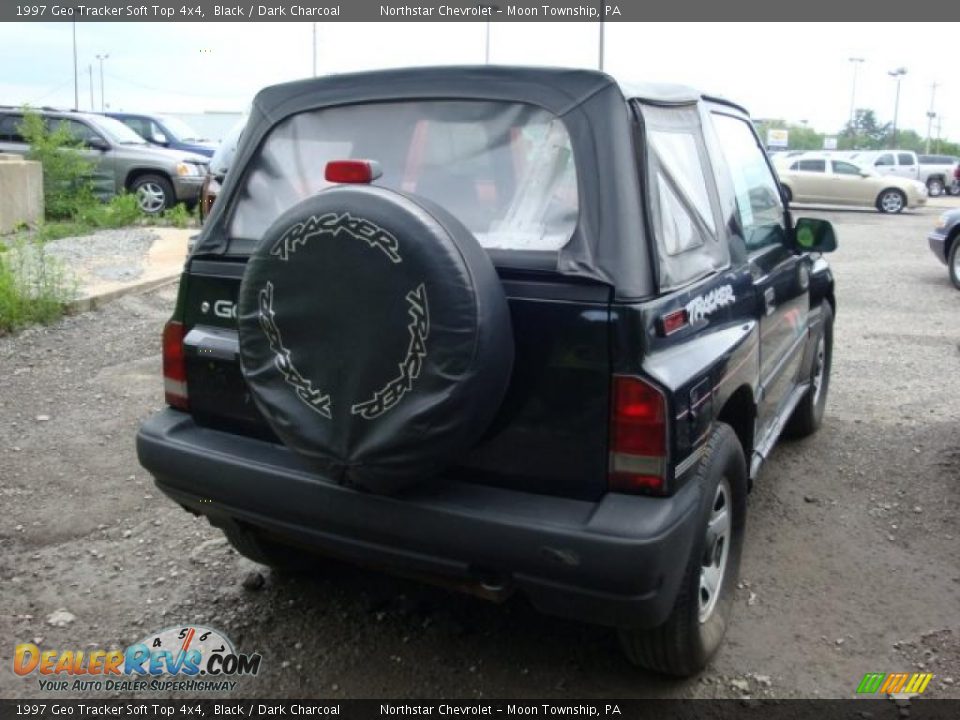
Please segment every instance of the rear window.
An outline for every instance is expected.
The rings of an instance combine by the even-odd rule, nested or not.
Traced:
[[[480,101],[423,101],[398,103],[379,103],[327,109],[295,115],[275,126],[250,162],[237,192],[235,208],[227,227],[231,238],[255,242],[283,211],[331,185],[323,179],[326,162],[338,159],[370,159],[379,162],[384,174],[374,184],[419,195],[439,204],[459,218],[470,229],[483,247],[524,250],[559,250],[573,235],[578,215],[578,190],[571,142],[563,123],[549,112],[525,104]]]

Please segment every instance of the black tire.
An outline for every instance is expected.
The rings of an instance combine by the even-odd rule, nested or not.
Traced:
[[[927,180],[926,184],[928,191],[928,195],[931,197],[938,197],[944,194],[946,189],[946,186],[943,178],[937,177],[932,177]]]
[[[811,385],[808,391],[795,409],[785,429],[785,435],[792,438],[801,438],[809,436],[816,432],[822,423],[828,393],[832,363],[833,327],[833,314],[831,305],[824,300],[821,308],[822,319],[811,369],[810,380]]]
[[[702,500],[698,518],[698,529],[680,588],[671,614],[661,626],[653,629],[620,629],[619,636],[622,648],[631,662],[644,668],[673,676],[685,677],[695,674],[706,666],[721,644],[729,621],[739,570],[746,520],[747,472],[742,448],[734,431],[729,425],[718,423],[713,429],[695,478],[691,480],[702,488]],[[707,554],[714,560],[719,543],[711,542],[708,549],[708,524],[715,511],[715,504],[720,498],[719,491],[726,481],[724,501],[730,523],[727,537],[725,570],[721,575],[711,609],[701,622],[701,576]]]
[[[293,573],[306,572],[317,569],[321,564],[321,558],[298,548],[272,541],[251,527],[230,521],[220,527],[232,547],[241,555],[255,562],[275,569]]]
[[[793,199],[792,190],[785,184],[781,183],[782,195],[787,204],[791,203]]]
[[[163,176],[154,174],[148,174],[137,177],[130,186],[131,193],[137,196],[138,205],[141,211],[148,215],[156,215],[173,206],[176,200],[174,189],[171,182]]]
[[[879,193],[876,202],[876,207],[879,212],[887,214],[899,214],[907,207],[907,199],[905,194],[901,190],[894,188],[887,188]]]
[[[952,196],[960,195],[960,180],[955,180],[948,186],[947,190],[948,194]]]
[[[450,213],[425,200],[380,187],[342,185],[322,191],[287,210],[266,230],[246,266],[237,304],[241,367],[254,401],[283,444],[313,464],[328,481],[372,492],[392,494],[432,478],[474,446],[496,416],[510,380],[514,352],[510,313],[501,283],[491,261],[472,233]]]
[[[951,281],[955,288],[960,290],[960,234],[955,233],[953,238],[948,257],[948,273]]]

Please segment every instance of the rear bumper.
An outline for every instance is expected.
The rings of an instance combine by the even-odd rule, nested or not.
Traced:
[[[543,612],[611,626],[652,627],[661,624],[671,611],[694,537],[700,503],[700,488],[689,482],[671,498],[652,498],[611,493],[594,502],[538,495],[447,480],[398,497],[375,496],[326,482],[285,447],[197,426],[189,415],[168,408],[148,419],[137,434],[137,449],[141,464],[153,475],[160,490],[190,510],[208,516],[213,523],[240,520],[315,551],[404,573],[470,583],[494,577],[499,585],[522,592]]]
[[[928,235],[928,242],[931,250],[938,259],[944,264],[948,262],[946,250],[946,236],[937,232],[933,232]]]

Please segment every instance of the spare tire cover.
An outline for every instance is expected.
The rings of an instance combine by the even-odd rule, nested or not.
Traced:
[[[241,365],[253,399],[278,437],[292,450],[311,461],[330,481],[387,494],[437,474],[450,460],[474,445],[495,416],[509,381],[513,359],[513,337],[506,298],[492,262],[467,228],[449,213],[426,200],[379,187],[338,185],[308,198],[284,213],[269,227],[248,262],[240,289],[238,315]]]

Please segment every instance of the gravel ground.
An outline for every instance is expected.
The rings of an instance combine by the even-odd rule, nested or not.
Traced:
[[[925,245],[936,208],[892,218],[865,212],[815,212],[837,222],[842,247],[831,259],[837,276],[839,305],[833,379],[825,426],[816,437],[778,447],[751,495],[741,584],[727,641],[711,667],[698,678],[675,682],[628,667],[609,631],[537,615],[521,598],[498,605],[370,572],[330,564],[312,578],[274,574],[234,554],[214,529],[162,497],[136,463],[133,440],[138,422],[162,405],[158,335],[175,299],[175,287],[120,299],[103,309],[0,340],[0,490],[4,511],[0,525],[0,697],[39,696],[36,676],[19,678],[11,672],[13,642],[33,641],[45,648],[123,647],[164,626],[199,623],[223,629],[241,651],[263,653],[261,675],[243,681],[234,694],[268,694],[274,697],[446,696],[451,697],[850,697],[863,673],[926,670],[936,674],[927,695],[960,698],[960,564],[957,552],[960,529],[960,406],[957,395],[960,296]]]
[[[73,273],[84,278],[105,281],[128,282],[136,279],[142,275],[144,258],[158,235],[149,228],[128,227],[130,228],[101,230],[86,236],[64,238],[46,243],[45,248],[48,253],[61,260]]]

